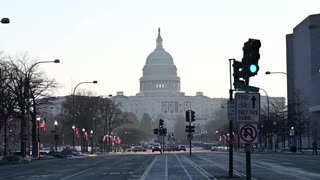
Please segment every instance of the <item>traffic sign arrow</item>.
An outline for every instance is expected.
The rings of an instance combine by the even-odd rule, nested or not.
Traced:
[[[256,100],[255,96],[252,96],[251,100],[252,102],[252,107],[254,110],[255,106],[255,102]]]

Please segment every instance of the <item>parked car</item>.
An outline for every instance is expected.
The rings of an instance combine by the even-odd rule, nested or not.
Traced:
[[[178,151],[186,151],[186,146],[184,145],[179,145],[178,147]]]
[[[160,151],[161,153],[161,148],[160,143],[157,143],[153,145],[152,148],[152,152],[156,151]]]
[[[131,150],[134,152],[145,152],[148,151],[144,148],[140,146],[136,146]]]
[[[217,146],[212,146],[211,149],[211,151],[218,151],[219,149],[219,147]]]

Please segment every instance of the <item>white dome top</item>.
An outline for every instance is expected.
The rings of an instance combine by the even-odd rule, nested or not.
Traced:
[[[156,64],[167,65],[173,65],[173,59],[171,55],[163,49],[162,41],[163,41],[160,34],[160,27],[158,30],[158,36],[156,40],[157,46],[156,44],[156,48],[152,53],[151,52],[147,58],[146,63],[146,65],[152,65]]]
[[[162,48],[156,48],[147,58],[146,65],[157,64],[163,64],[170,65],[174,64],[173,61],[173,59],[171,55]]]

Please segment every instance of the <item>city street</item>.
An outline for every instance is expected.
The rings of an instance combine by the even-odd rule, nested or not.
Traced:
[[[0,180],[7,179],[16,179],[33,180],[38,179],[63,180],[72,179],[76,180],[125,179],[170,179],[174,180],[179,179],[227,179],[228,175],[228,153],[224,152],[199,152],[189,156],[188,152],[181,153],[167,153],[163,154],[146,152],[147,153],[121,153],[101,156],[67,159],[39,160],[33,160],[30,164],[8,165],[0,166],[1,175]],[[291,179],[320,179],[320,170],[319,168],[320,156],[293,154],[262,153],[260,154],[252,154],[252,179]],[[245,179],[245,153],[234,153],[234,173],[235,179]]]

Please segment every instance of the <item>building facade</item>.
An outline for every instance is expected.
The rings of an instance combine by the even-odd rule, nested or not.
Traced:
[[[177,118],[182,115],[184,118],[186,110],[192,110],[196,112],[196,124],[203,126],[210,120],[214,120],[215,115],[213,114],[220,108],[227,108],[227,98],[211,98],[204,96],[202,92],[196,92],[195,96],[188,96],[184,93],[180,91],[181,81],[180,77],[178,77],[177,68],[174,63],[172,56],[163,48],[163,40],[160,33],[160,28],[158,31],[158,36],[156,40],[156,47],[152,53],[147,57],[146,62],[143,68],[143,74],[140,80],[140,92],[135,95],[137,96],[125,96],[123,92],[117,92],[117,95],[112,97],[114,101],[121,102],[121,107],[124,112],[131,112],[137,115],[138,119],[141,119],[144,113],[148,113],[153,121],[157,121],[160,117],[164,119],[169,131],[173,130]],[[269,98],[272,100],[285,103],[285,98]],[[261,97],[261,103],[264,107],[267,103],[266,97]]]
[[[309,16],[296,26],[291,34],[287,34],[286,38],[287,54],[287,63],[288,107],[288,115],[290,120],[300,118],[300,122],[310,123],[313,139],[318,139],[319,135],[320,122],[320,94],[319,96],[320,88],[320,43],[320,14],[317,14]],[[302,111],[302,117],[297,117],[296,111]],[[299,126],[293,123],[292,126]]]

